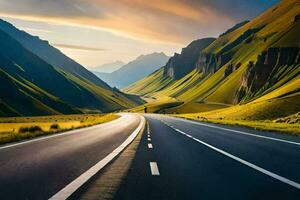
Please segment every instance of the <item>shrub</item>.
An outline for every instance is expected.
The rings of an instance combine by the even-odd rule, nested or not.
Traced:
[[[59,124],[52,124],[50,127],[50,129],[59,129],[59,127],[60,129]]]
[[[42,132],[43,130],[38,126],[32,126],[28,127],[20,127],[19,132],[20,133],[25,133],[30,132],[28,133]]]

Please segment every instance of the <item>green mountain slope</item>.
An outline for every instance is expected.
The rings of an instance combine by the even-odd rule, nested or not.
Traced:
[[[282,112],[282,115],[298,112],[300,103],[297,99],[299,88],[291,87],[300,77],[300,2],[297,0],[284,0],[250,22],[240,24],[227,31],[205,48],[197,52],[197,59],[193,67],[183,65],[181,67],[187,70],[185,74],[176,74],[176,71],[167,67],[161,68],[155,75],[158,81],[154,80],[154,75],[152,74],[145,78],[126,88],[124,91],[135,94],[146,95],[155,99],[169,97],[183,103],[183,104],[175,108],[164,110],[171,112],[179,112],[184,113],[205,111],[221,108],[217,105],[228,107],[226,112],[237,105],[251,105],[260,99],[260,105],[274,105],[279,102],[284,103],[280,99],[289,95],[290,107],[285,109],[289,112]],[[280,112],[275,115],[273,111],[274,116],[281,116]],[[166,85],[162,80],[168,80]],[[198,108],[192,109],[193,106]],[[280,93],[279,96],[274,95]],[[251,109],[255,110],[252,106]]]
[[[106,87],[100,87],[82,77],[79,77],[58,67],[54,67],[29,51],[13,38],[0,30],[0,92],[0,116],[31,115],[64,114],[75,113],[79,113],[91,111],[96,112],[104,112],[136,106],[137,104],[128,98],[122,93]]]
[[[42,59],[51,65],[59,68],[67,72],[71,73],[79,78],[85,79],[93,83],[98,86],[110,88],[107,84],[98,78],[92,73],[76,62],[70,58],[65,55],[59,50],[50,45],[48,41],[45,41],[38,38],[18,29],[11,24],[5,21],[0,19],[0,30],[1,30],[9,35],[20,43],[28,50]]]

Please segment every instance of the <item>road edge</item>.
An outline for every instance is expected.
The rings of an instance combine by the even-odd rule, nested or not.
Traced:
[[[9,148],[17,146],[35,142],[45,140],[52,138],[59,137],[67,135],[75,134],[81,131],[85,131],[91,129],[106,125],[109,123],[113,123],[117,120],[121,119],[122,117],[122,113],[117,115],[121,116],[120,117],[113,120],[98,124],[93,125],[86,127],[82,127],[76,128],[72,130],[65,130],[65,131],[42,135],[31,138],[25,139],[18,141],[11,142],[0,144],[0,150]]]
[[[119,155],[127,146],[133,142],[140,132],[144,127],[146,123],[146,119],[141,115],[139,115],[139,116],[141,120],[139,125],[125,141],[104,158],[97,163],[78,177],[58,192],[52,196],[49,200],[64,200],[68,198],[84,185],[86,183],[102,169],[112,161],[113,161],[115,157]]]

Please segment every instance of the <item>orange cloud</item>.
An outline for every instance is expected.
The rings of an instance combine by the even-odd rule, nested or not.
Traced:
[[[151,1],[137,0],[120,0],[116,1],[106,0],[88,0],[84,1],[74,0],[62,0],[64,7],[60,8],[58,4],[53,2],[49,4],[45,3],[38,6],[35,0],[25,1],[35,3],[31,9],[30,4],[22,3],[22,0],[10,0],[14,2],[20,2],[20,10],[15,3],[15,8],[9,7],[9,2],[0,3],[0,16],[19,18],[30,20],[35,20],[61,24],[104,29],[111,32],[142,40],[158,41],[162,42],[182,44],[201,37],[216,35],[234,23],[232,19],[210,9],[204,5],[196,7],[186,1],[172,0],[155,0]]]
[[[53,46],[60,48],[64,48],[71,49],[79,50],[94,51],[104,51],[108,49],[106,49],[91,47],[81,46],[77,45],[63,44],[55,44],[57,43],[53,44]]]

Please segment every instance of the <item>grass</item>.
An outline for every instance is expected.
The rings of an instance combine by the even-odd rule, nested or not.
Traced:
[[[150,102],[138,107],[134,108],[135,109],[125,110],[128,112],[136,112],[143,113],[145,107],[147,108],[147,112],[150,113],[165,113],[165,111],[166,109],[178,106],[182,104],[183,103],[175,99],[169,98],[164,98],[158,101]]]
[[[295,113],[299,112],[300,108],[300,94],[295,93],[297,94],[293,94],[281,97],[266,100],[262,100],[242,105],[238,105],[212,111],[196,113],[173,115],[176,116],[196,120],[205,121],[227,125],[243,126],[247,127],[251,127],[259,130],[272,131],[300,135],[300,115]]]
[[[120,116],[113,114],[87,114],[83,115],[58,115],[52,116],[30,117],[20,117],[0,118],[0,144],[8,143],[36,137],[39,136],[52,134],[66,131],[90,126],[107,122],[111,121],[118,118]]]
[[[253,121],[247,120],[235,120],[217,119],[197,118],[197,116],[183,116],[185,117],[178,115],[181,117],[188,119],[209,122],[219,124],[234,126],[239,126],[253,128],[257,130],[269,131],[276,132],[291,134],[300,136],[300,123],[291,124],[287,123],[278,123],[274,121],[266,120]]]
[[[178,106],[172,108],[166,109],[166,113],[171,113],[169,114],[176,113],[182,113],[180,114],[189,113],[194,113],[205,112],[220,109],[228,107],[229,106],[224,104],[210,103],[209,103],[191,102],[189,103],[188,103]]]

